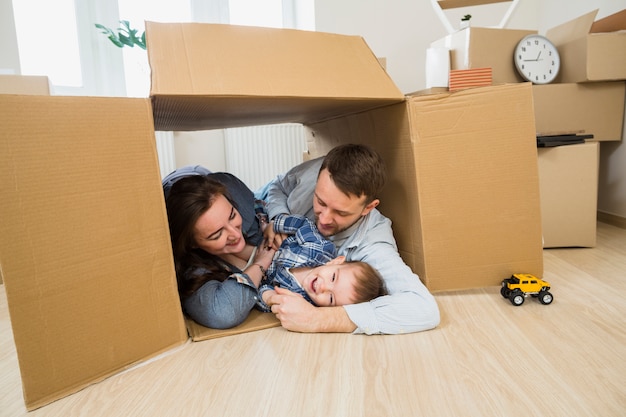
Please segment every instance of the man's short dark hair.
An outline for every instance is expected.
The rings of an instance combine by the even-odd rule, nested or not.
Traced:
[[[326,156],[323,161],[320,171],[327,169],[333,182],[341,191],[347,195],[351,194],[360,197],[364,195],[366,199],[365,203],[368,204],[378,197],[384,186],[386,181],[386,170],[384,162],[379,154],[368,146],[359,144],[345,144],[333,148]]]

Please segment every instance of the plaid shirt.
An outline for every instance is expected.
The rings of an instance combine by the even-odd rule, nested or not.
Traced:
[[[283,242],[276,254],[259,288],[260,295],[258,305],[262,311],[270,311],[269,307],[262,300],[262,293],[278,286],[300,294],[308,301],[313,303],[304,290],[288,270],[289,268],[304,267],[314,267],[322,265],[335,258],[337,254],[335,245],[320,234],[314,223],[304,216],[296,215],[286,215],[282,214],[275,217],[273,227],[275,232],[289,235]]]

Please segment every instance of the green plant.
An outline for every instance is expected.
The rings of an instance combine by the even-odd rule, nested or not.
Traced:
[[[137,30],[130,27],[129,21],[125,20],[120,20],[121,27],[117,28],[117,32],[101,24],[96,23],[95,27],[101,30],[101,33],[105,34],[112,43],[118,47],[121,48],[125,46],[133,47],[136,45],[145,50],[146,49],[145,36],[145,31],[139,37]]]
[[[461,21],[469,21],[471,19],[472,15],[468,14],[466,14],[462,19],[461,17]]]

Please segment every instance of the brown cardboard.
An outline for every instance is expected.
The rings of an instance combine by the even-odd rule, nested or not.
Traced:
[[[188,339],[178,297],[154,137],[152,113],[149,100],[139,99],[1,95],[0,107],[0,257],[27,409],[37,408],[183,343]]]
[[[541,201],[541,213],[544,244],[545,248],[562,247],[594,247],[596,243],[596,223],[599,157],[599,142],[588,142],[587,143],[538,149],[538,159]]]
[[[156,130],[196,130],[290,122],[308,123],[401,101],[403,96],[361,37],[295,30],[198,23],[162,23],[146,22],[146,32],[148,55],[151,68],[151,93]]]
[[[394,234],[403,259],[420,277],[431,291],[454,290],[497,285],[513,272],[525,272],[543,276],[543,263],[537,159],[531,83],[521,83],[463,90],[459,92],[408,97],[403,103],[310,125],[309,149],[313,155],[322,155],[337,144],[353,142],[367,143],[381,153],[388,167],[390,179],[381,198],[380,210],[393,221]]]
[[[274,314],[261,312],[257,310],[252,310],[250,314],[244,322],[236,327],[228,329],[214,329],[205,327],[188,318],[186,320],[188,331],[193,341],[200,341],[239,334],[248,332],[261,330],[280,326],[280,322]]]
[[[609,16],[594,23],[598,9],[549,30],[546,35],[557,46],[561,59],[561,70],[557,81],[569,83],[570,82],[626,80],[626,27],[626,9],[613,15]]]
[[[0,94],[13,94],[36,95],[50,95],[50,88],[48,76],[34,76],[8,75],[0,74]]]
[[[0,94],[50,95],[49,81],[47,76],[32,76],[8,75],[0,74]],[[4,283],[3,282],[2,268],[0,262],[0,284]]]
[[[536,31],[526,30],[500,29],[472,27],[463,29],[431,43],[432,48],[446,48],[450,50],[451,70],[457,70],[492,67],[493,84],[524,82],[523,78],[519,75],[513,63],[513,54],[518,42],[526,35],[537,33]]]
[[[490,4],[494,3],[509,2],[513,0],[438,0],[437,2],[442,9],[448,9],[464,7]]]
[[[620,141],[622,137],[623,120],[626,90],[626,82],[599,82],[595,83],[561,83],[532,86],[534,100],[536,127],[538,135],[551,135],[567,133],[578,133],[593,134],[596,141]]]

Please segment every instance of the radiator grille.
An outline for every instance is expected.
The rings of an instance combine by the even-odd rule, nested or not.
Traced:
[[[306,149],[306,140],[303,126],[298,124],[272,125],[225,129],[225,138],[226,170],[240,178],[250,189],[255,190],[261,187],[281,173],[302,162],[303,153]]]

